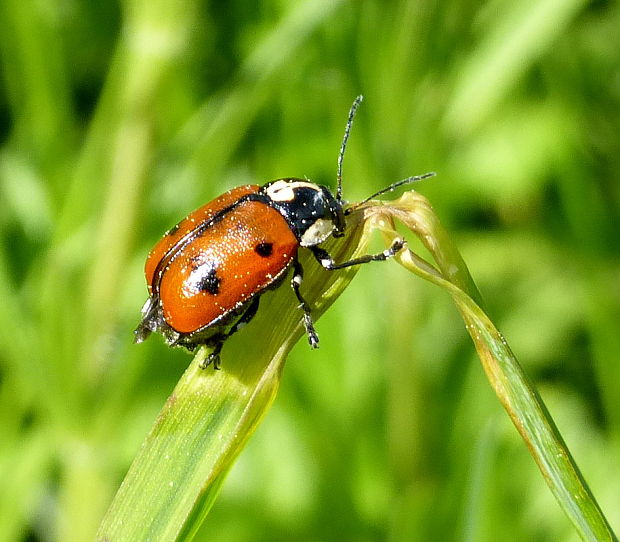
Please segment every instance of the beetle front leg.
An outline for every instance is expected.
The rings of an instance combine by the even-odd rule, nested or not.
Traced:
[[[309,343],[312,348],[318,348],[319,344],[319,338],[314,326],[313,320],[311,314],[311,309],[309,305],[302,296],[300,290],[301,283],[303,282],[303,269],[300,263],[295,259],[293,269],[294,274],[291,280],[291,285],[300,304],[300,306],[304,312],[303,320]]]
[[[406,243],[403,239],[398,238],[393,241],[391,246],[387,249],[380,253],[372,255],[367,255],[340,263],[335,263],[333,259],[327,251],[317,246],[313,246],[309,247],[317,260],[326,270],[336,270],[367,263],[374,261],[384,261],[396,255],[399,251],[403,249]]]

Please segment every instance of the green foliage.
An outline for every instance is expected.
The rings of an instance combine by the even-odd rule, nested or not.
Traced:
[[[612,526],[620,527],[620,381],[616,363],[620,357],[618,199],[620,101],[617,88],[620,11],[613,3],[546,0],[432,3],[407,1],[183,2],[154,1],[35,3],[0,1],[0,301],[0,540],[91,540],[134,455],[191,358],[165,347],[157,337],[135,347],[130,338],[146,294],[141,268],[147,251],[163,231],[194,208],[234,185],[294,175],[332,185],[346,111],[355,94],[365,95],[345,159],[345,197],[354,200],[407,175],[435,169],[440,176],[420,186],[462,251],[491,315],[536,384]],[[367,266],[318,324],[322,349],[312,352],[302,340],[289,357],[274,406],[235,465],[196,540],[576,540],[576,536],[480,370],[470,340],[448,297],[393,264]]]

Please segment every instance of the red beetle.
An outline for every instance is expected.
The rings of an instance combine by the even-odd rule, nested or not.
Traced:
[[[291,285],[303,311],[306,331],[310,345],[316,349],[319,340],[313,324],[311,309],[300,292],[303,270],[297,258],[299,247],[308,248],[325,269],[335,270],[372,261],[381,261],[390,258],[403,248],[404,242],[397,239],[388,250],[336,264],[326,251],[318,246],[330,236],[342,237],[346,228],[345,217],[354,209],[373,198],[396,187],[429,177],[434,173],[404,179],[345,209],[342,197],[342,161],[354,115],[362,99],[361,95],[354,102],[350,111],[338,160],[337,190],[335,197],[328,188],[299,178],[278,179],[263,185],[246,185],[232,189],[192,213],[166,233],[149,254],[145,267],[149,296],[142,310],[143,317],[135,332],[135,342],[142,342],[153,332],[161,332],[169,345],[180,345],[192,350],[199,345],[211,346],[213,350],[204,363],[219,368],[219,356],[225,340],[250,321],[257,311],[261,294],[279,285],[293,267]]]

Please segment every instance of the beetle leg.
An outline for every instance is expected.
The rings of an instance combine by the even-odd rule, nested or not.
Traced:
[[[372,255],[367,255],[340,263],[335,263],[333,259],[327,251],[317,246],[312,246],[308,247],[313,253],[318,262],[327,270],[337,270],[374,261],[384,261],[396,255],[399,251],[403,249],[405,245],[405,240],[396,238],[393,242],[391,246],[387,249],[380,253]]]
[[[304,316],[303,320],[308,340],[312,348],[318,348],[319,344],[319,338],[314,326],[313,320],[311,314],[311,309],[309,305],[302,296],[300,290],[301,283],[303,282],[303,269],[298,260],[294,260],[294,273],[291,281],[291,285],[300,304],[300,306],[304,312]]]
[[[216,336],[211,339],[215,349],[201,363],[199,368],[204,369],[213,363],[214,370],[220,370],[220,354],[225,341],[236,332],[249,323],[256,314],[259,306],[260,296],[255,296],[248,307],[240,318],[235,323],[228,332]]]
[[[209,365],[213,364],[214,370],[220,370],[220,354],[224,343],[227,337],[225,333],[212,338],[215,342],[213,350],[207,357],[203,359],[199,366],[203,370],[207,368]]]

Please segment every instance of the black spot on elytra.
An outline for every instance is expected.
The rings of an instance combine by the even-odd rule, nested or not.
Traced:
[[[261,242],[256,245],[254,249],[257,254],[262,257],[268,257],[272,255],[273,251],[273,244],[268,242]]]
[[[218,295],[221,281],[221,279],[217,276],[215,268],[211,268],[206,274],[202,276],[197,284],[199,291],[205,291],[213,295]]]

